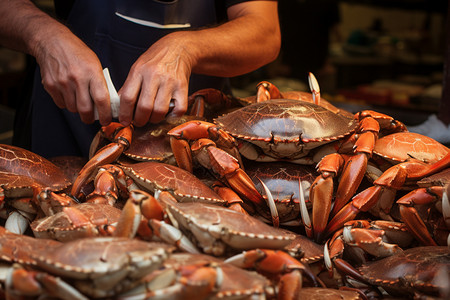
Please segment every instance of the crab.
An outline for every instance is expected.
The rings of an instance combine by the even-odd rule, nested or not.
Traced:
[[[39,211],[39,204],[35,197],[42,189],[49,189],[56,192],[65,190],[71,183],[62,170],[46,159],[32,152],[18,147],[7,145],[0,145],[0,210],[12,209],[16,209],[21,213],[16,216],[24,216],[27,212],[29,217],[18,219],[23,224],[17,228],[18,232],[24,232],[28,225],[28,223]],[[11,229],[13,227],[7,226]]]
[[[382,137],[376,143],[374,152],[377,156],[386,160],[390,160],[394,165],[390,167],[386,170],[374,181],[374,185],[362,191],[356,195],[339,211],[335,214],[327,226],[325,232],[329,235],[341,228],[348,221],[352,220],[361,212],[371,211],[373,213],[392,221],[393,219],[388,217],[390,209],[395,199],[396,191],[408,187],[408,184],[413,184],[425,177],[446,169],[450,164],[450,153],[449,149],[436,141],[423,135],[407,132],[399,132]]]
[[[191,253],[197,253],[201,252],[218,256],[223,256],[229,253],[261,247],[272,249],[280,249],[286,246],[294,240],[294,235],[284,230],[275,228],[249,215],[240,213],[222,206],[200,203],[187,202],[183,203],[177,202],[175,198],[168,192],[160,192],[158,200],[172,225],[156,219],[147,218],[154,233],[168,243],[179,244],[185,240],[192,241],[184,250]]]
[[[328,220],[334,193],[334,179],[339,177],[339,185],[336,192],[335,207],[339,208],[348,201],[358,188],[364,175],[367,163],[379,134],[383,134],[407,130],[403,124],[386,115],[372,111],[364,111],[350,117],[346,114],[331,111],[315,103],[294,99],[272,99],[255,103],[216,118],[213,123],[194,121],[178,126],[170,131],[172,147],[178,166],[192,172],[194,157],[203,166],[211,170],[242,197],[251,201],[256,205],[264,206],[264,203],[255,191],[254,186],[245,175],[241,155],[250,160],[263,161],[287,161],[303,164],[315,164],[319,162],[318,169],[320,174],[311,188],[310,198],[317,200],[313,208],[313,236],[320,242]],[[313,99],[321,98],[316,84],[311,80]],[[219,154],[227,160],[218,159]],[[234,160],[228,156],[234,156]]]
[[[360,273],[372,284],[383,287],[387,292],[393,295],[410,297],[423,294],[436,297],[444,297],[443,291],[448,291],[448,279],[450,275],[450,253],[448,247],[444,246],[427,246],[423,247],[416,247],[408,249],[383,259],[368,263],[359,268]]]
[[[256,273],[247,271],[226,263],[219,259],[205,254],[177,253],[173,253],[169,258],[164,261],[164,265],[158,270],[145,277],[141,280],[142,284],[118,297],[119,300],[135,299],[133,300],[146,299],[159,296],[166,298],[201,299],[235,299],[259,297],[266,295],[270,297],[274,294],[273,288],[268,279]]]
[[[53,239],[65,242],[82,238],[102,236],[128,237],[130,238],[135,236],[141,223],[141,213],[140,209],[144,209],[148,211],[152,210],[152,206],[149,206],[147,199],[151,196],[144,191],[134,190],[129,193],[128,199],[120,209],[104,203],[89,203],[87,202],[68,207],[64,207],[61,211],[49,216],[34,220],[31,224],[31,228],[35,237],[42,239]],[[136,208],[136,203],[146,203],[142,208]],[[153,216],[157,218],[162,218],[162,215],[158,215],[153,212]],[[50,192],[48,198],[55,197],[54,193]],[[57,196],[62,198],[62,195]]]
[[[122,211],[108,204],[86,203],[82,203],[75,206],[65,207],[62,211],[50,216],[34,220],[30,226],[36,238],[40,238],[53,239],[65,242],[80,238],[93,236],[108,235],[112,235],[116,224],[119,221]]]
[[[89,171],[91,172],[81,173],[79,177],[83,177],[72,189],[72,194],[80,198],[84,198],[80,192],[85,185],[91,181],[93,177],[96,177],[96,185],[99,189],[98,193],[109,190],[116,184],[120,185],[119,190],[123,190],[125,193],[130,190],[139,189],[143,189],[153,194],[155,190],[170,191],[177,199],[185,201],[200,201],[225,205],[226,201],[199,179],[192,174],[176,166],[159,162],[147,161],[148,162],[126,163],[111,165],[107,165],[97,168],[100,170],[105,170],[109,174],[114,174],[112,177],[108,176],[103,180],[98,179],[99,173],[95,173],[96,168]],[[91,197],[87,194],[86,198]]]
[[[84,299],[90,298],[111,297],[126,291],[134,287],[140,278],[159,268],[174,248],[166,244],[142,241],[134,239],[111,237],[84,238],[65,243],[44,239],[36,239],[31,237],[14,234],[3,229],[0,253],[3,260],[14,262],[27,266],[34,270],[43,272],[58,277],[66,283],[72,286],[78,291],[85,295]],[[64,289],[57,280],[52,288],[53,293],[57,293],[59,287],[62,293]],[[35,277],[38,282],[40,277]]]

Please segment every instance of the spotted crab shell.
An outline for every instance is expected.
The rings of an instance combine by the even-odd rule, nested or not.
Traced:
[[[311,149],[326,143],[340,139],[354,132],[358,124],[356,120],[333,112],[315,104],[300,100],[284,99],[274,99],[247,106],[215,119],[215,123],[228,133],[236,138],[245,140],[264,148],[263,143],[277,144],[281,143],[290,144],[294,143]]]

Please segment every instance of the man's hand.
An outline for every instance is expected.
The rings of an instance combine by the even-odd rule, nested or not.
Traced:
[[[87,124],[94,122],[94,104],[96,105],[99,113],[99,120],[102,125],[108,125],[111,121],[111,112],[109,95],[100,62],[95,53],[91,50],[80,40],[69,31],[61,31],[56,38],[51,38],[36,49],[36,58],[40,68],[44,88],[51,96],[57,106],[79,114],[82,121]]]
[[[0,43],[13,49],[25,52],[35,57],[40,67],[43,86],[51,96],[58,107],[67,109],[72,112],[79,113],[82,121],[91,124],[94,120],[94,102],[98,109],[100,123],[105,126],[111,122],[111,112],[107,87],[99,60],[95,54],[77,37],[66,27],[39,9],[30,0],[5,0],[0,2]]]
[[[153,45],[143,54],[138,59],[132,66],[127,78],[119,93],[121,99],[119,121],[126,126],[132,122],[137,126],[142,126],[149,122],[156,123],[162,121],[168,113],[170,101],[174,101],[175,107],[170,113],[175,116],[181,116],[186,112],[187,108],[188,85],[191,72],[192,60],[186,48],[188,44],[182,40],[186,35],[180,32],[171,34],[162,38]]]
[[[132,122],[137,126],[143,126],[149,121],[153,123],[162,121],[168,112],[171,99],[173,99],[175,106],[170,115],[180,116],[186,112],[187,106],[189,78],[192,72],[203,75],[229,77],[241,75],[254,70],[275,59],[278,54],[281,42],[276,1],[249,1],[230,6],[227,11],[229,21],[218,26],[199,30],[174,32],[163,37],[150,47],[133,65],[124,84],[119,92],[121,99],[119,121],[125,126]]]

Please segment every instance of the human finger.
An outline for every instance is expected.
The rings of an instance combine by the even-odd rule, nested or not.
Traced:
[[[155,80],[147,80],[143,81],[138,101],[137,100],[136,107],[134,113],[133,123],[137,126],[143,126],[148,123],[151,115],[155,106],[155,98],[157,94],[159,84]]]
[[[89,96],[93,100],[89,102],[94,104],[97,109],[100,125],[104,126],[108,125],[112,120],[112,116],[110,100],[110,95],[107,86],[106,81],[103,76],[99,75],[91,79],[89,87]],[[92,106],[89,112],[94,117],[94,107]]]
[[[169,110],[170,102],[173,97],[172,98],[173,92],[173,87],[170,85],[166,84],[164,85],[160,85],[157,91],[156,98],[155,96],[154,104],[149,121],[152,123],[158,123],[162,121],[166,116]]]
[[[141,90],[141,86],[143,82],[142,76],[131,71],[124,84],[118,93],[120,98],[120,103],[119,122],[125,126],[130,125],[133,119],[135,108],[136,102]]]

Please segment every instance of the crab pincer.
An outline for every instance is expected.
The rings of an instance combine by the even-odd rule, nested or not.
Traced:
[[[111,124],[102,128],[105,135],[112,138],[113,142],[105,146],[95,153],[80,171],[78,176],[72,186],[71,194],[76,197],[79,197],[81,189],[86,182],[96,175],[96,171],[100,166],[114,162],[129,146],[132,139],[133,129],[133,125],[124,126],[119,123],[111,123]]]

